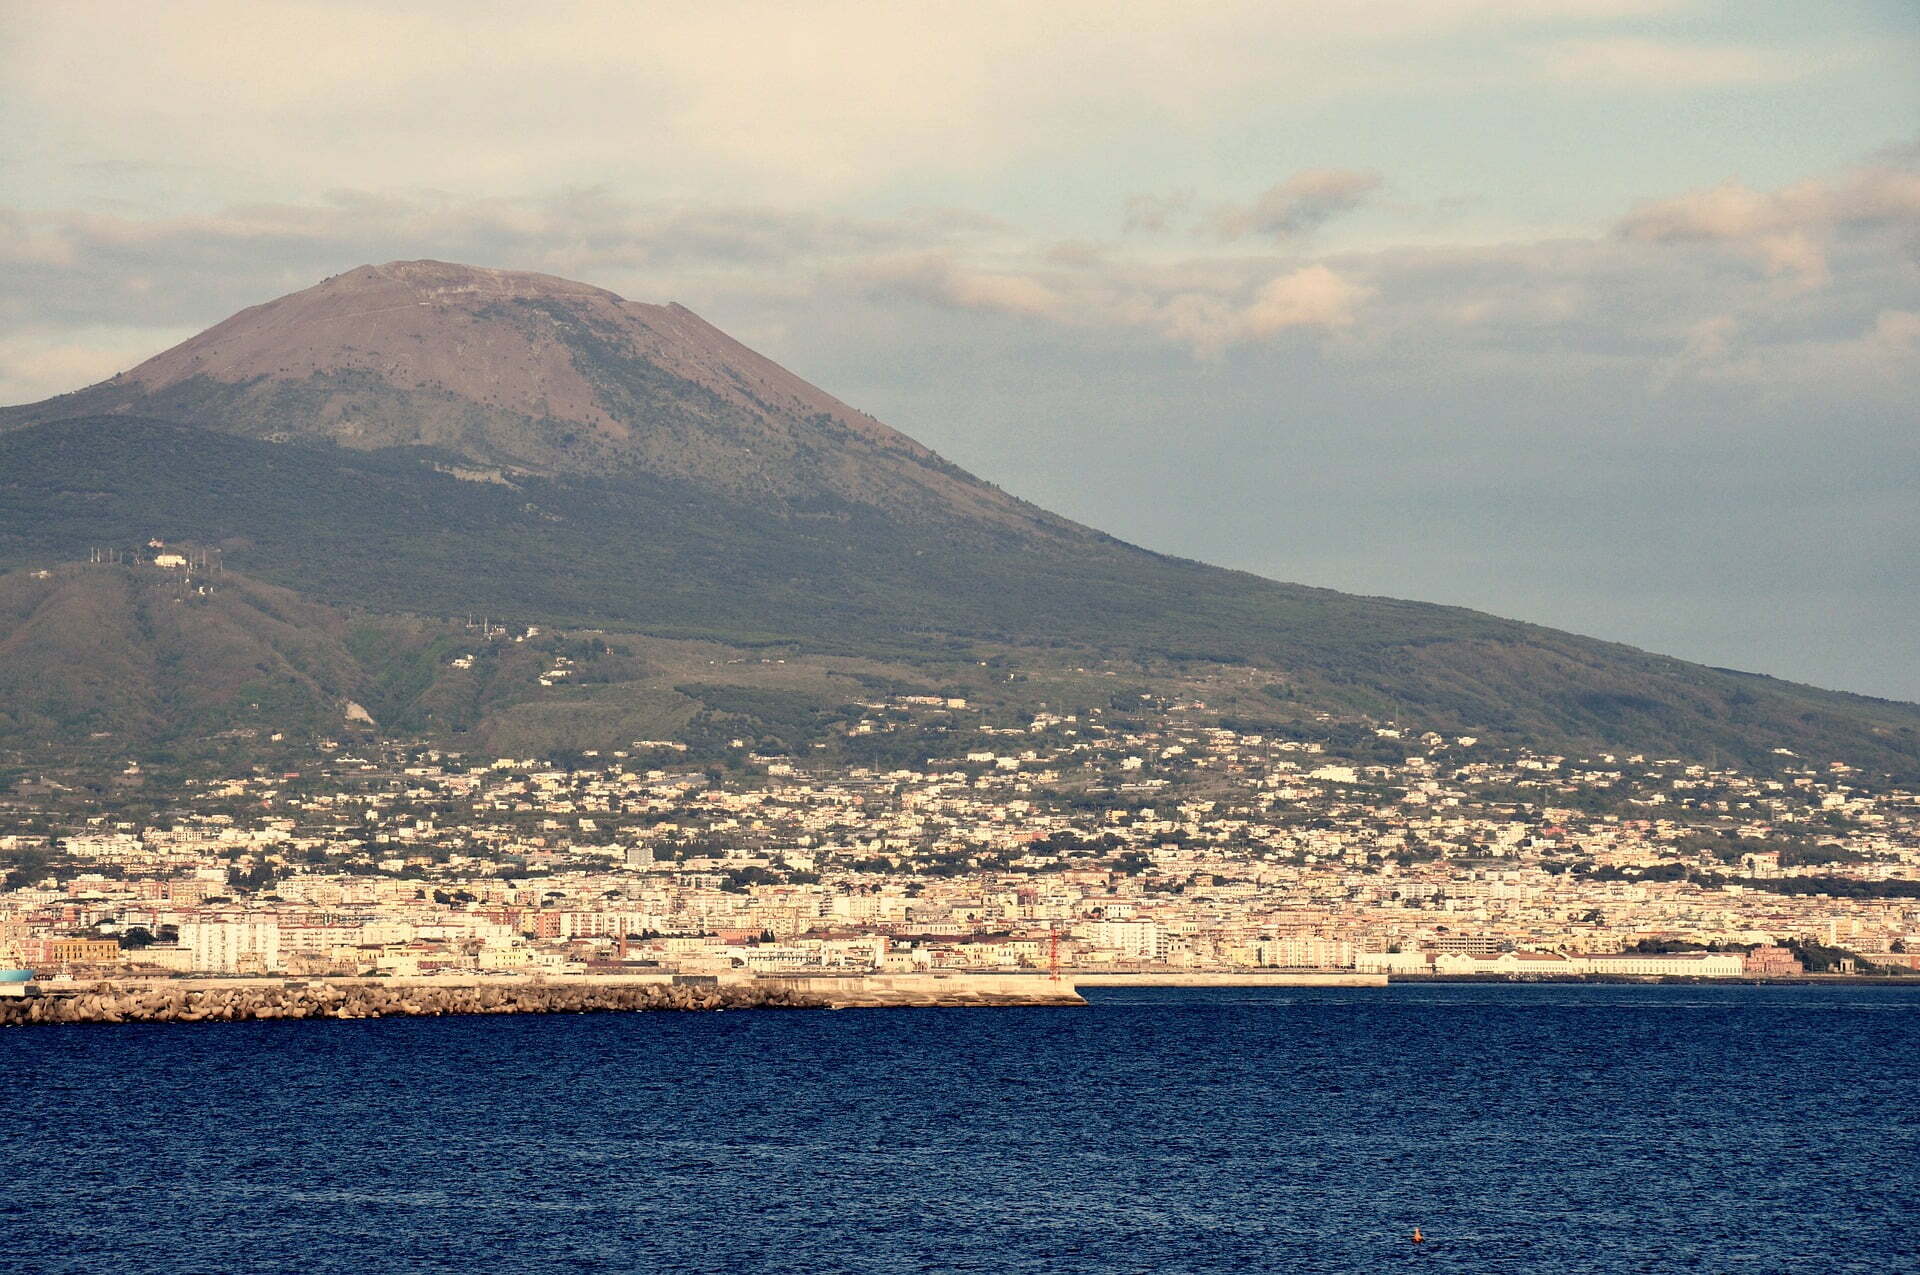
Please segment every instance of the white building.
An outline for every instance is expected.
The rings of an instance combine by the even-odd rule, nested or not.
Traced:
[[[1586,958],[1591,972],[1595,974],[1654,975],[1682,975],[1716,977],[1740,976],[1745,972],[1742,953],[1681,952],[1666,954],[1597,954]]]
[[[179,925],[180,945],[193,951],[192,968],[199,971],[224,973],[271,972],[281,968],[280,935],[278,922],[268,918],[205,922],[189,922]]]
[[[1556,975],[1588,975],[1734,977],[1744,974],[1744,962],[1740,953],[1685,952],[1666,954],[1624,953],[1564,956],[1556,953],[1514,952],[1489,955],[1444,952],[1434,957],[1434,972],[1439,974]]]
[[[1356,952],[1353,966],[1359,972],[1382,973],[1432,973],[1431,957],[1427,953],[1416,950],[1401,952]]]
[[[1354,968],[1357,954],[1351,942],[1315,935],[1299,935],[1262,940],[1258,945],[1259,965],[1270,967],[1295,968]]]
[[[1103,921],[1094,924],[1091,940],[1096,947],[1117,952],[1123,960],[1156,961],[1164,958],[1167,950],[1167,937],[1159,924],[1153,921]]]

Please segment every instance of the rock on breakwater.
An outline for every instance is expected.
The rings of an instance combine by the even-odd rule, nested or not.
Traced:
[[[700,987],[665,984],[541,983],[426,985],[367,980],[300,983],[246,983],[228,987],[102,984],[72,993],[0,1002],[0,1025],[148,1022],[250,1021],[284,1019],[424,1017],[467,1014],[572,1013],[817,1007],[825,1003],[780,987],[745,984]]]
[[[154,1022],[222,1022],[285,1019],[343,1019],[490,1014],[709,1011],[732,1009],[1056,1006],[1085,1004],[1070,985],[1039,976],[974,973],[772,976],[735,972],[681,982],[670,975],[488,977],[437,975],[412,978],[256,978],[105,981],[84,986],[52,988],[42,997],[0,1001],[0,1025]]]

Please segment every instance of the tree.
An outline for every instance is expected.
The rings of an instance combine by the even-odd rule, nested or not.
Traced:
[[[0,877],[0,889],[10,890],[33,884],[45,878],[52,866],[53,854],[44,847],[26,847],[0,855],[0,863],[6,866],[4,877]]]
[[[1833,972],[1839,969],[1843,961],[1852,960],[1856,962],[1856,967],[1864,966],[1855,953],[1847,949],[1823,944],[1809,937],[1788,939],[1784,944],[1802,963],[1809,972]]]
[[[243,870],[236,866],[228,868],[228,883],[235,889],[258,893],[271,889],[275,879],[271,868],[263,863],[248,869]]]

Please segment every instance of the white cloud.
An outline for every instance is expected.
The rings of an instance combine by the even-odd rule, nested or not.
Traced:
[[[1322,265],[1311,265],[1270,281],[1262,288],[1246,311],[1247,328],[1254,336],[1265,336],[1289,327],[1304,326],[1345,327],[1353,322],[1355,308],[1370,294],[1371,289],[1356,284]]]
[[[1039,318],[1066,318],[1066,303],[1057,293],[1035,278],[1015,273],[1001,273],[963,267],[938,254],[922,254],[910,257],[881,259],[856,265],[845,275],[873,293],[899,295],[953,308],[990,311]]]
[[[1323,265],[1313,264],[1276,277],[1260,286],[1250,297],[1240,300],[1219,294],[1193,291],[1180,292],[1153,303],[1150,309],[1164,335],[1203,357],[1218,357],[1230,348],[1263,342],[1291,329],[1336,330],[1353,325],[1358,308],[1373,294],[1373,289],[1355,283]]]
[[[1889,228],[1908,233],[1920,232],[1920,173],[1886,166],[1860,167],[1834,178],[1805,181],[1771,192],[1757,191],[1733,181],[1640,207],[1620,222],[1616,230],[1626,238],[1657,243],[1717,242],[1731,245],[1760,262],[1768,273],[1809,289],[1828,282],[1828,249],[1840,231],[1869,232]]]
[[[1022,259],[1021,266],[992,269],[970,267],[935,253],[852,264],[829,284],[854,287],[869,297],[902,298],[951,309],[994,312],[1081,329],[1146,333],[1210,360],[1235,347],[1260,343],[1293,328],[1327,332],[1350,327],[1373,290],[1321,264],[1302,265],[1261,280],[1252,271],[1273,266],[1262,262],[1188,263],[1166,266],[1116,260],[1101,254],[1063,254],[1046,247]]]

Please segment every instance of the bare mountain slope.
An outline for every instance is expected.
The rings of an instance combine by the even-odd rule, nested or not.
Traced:
[[[682,306],[635,303],[600,289],[546,275],[416,261],[362,267],[247,310],[99,385],[36,405],[0,411],[0,428],[101,413],[142,415],[278,441],[329,441],[359,449],[423,447],[485,467],[547,475],[652,475],[804,510],[846,501],[921,520],[987,523],[1051,536],[1087,533],[966,474],[913,440],[846,405],[734,340]]]

